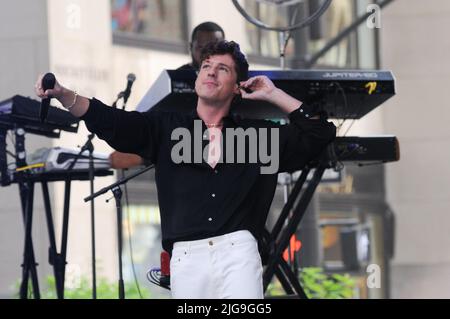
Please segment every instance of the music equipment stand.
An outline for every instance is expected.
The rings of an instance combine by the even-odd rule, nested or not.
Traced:
[[[103,188],[97,192],[83,199],[86,202],[91,201],[97,197],[111,190],[115,199],[117,215],[118,242],[118,265],[119,269],[118,290],[119,299],[125,299],[125,293],[123,277],[122,247],[123,246],[122,225],[122,203],[121,205],[122,191],[119,185],[126,184],[130,180],[154,168],[154,164],[146,167],[127,177],[123,178],[116,182],[110,185]]]

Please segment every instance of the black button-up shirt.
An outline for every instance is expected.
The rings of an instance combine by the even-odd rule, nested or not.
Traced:
[[[213,168],[203,160],[198,163],[174,163],[171,156],[172,147],[180,141],[172,140],[171,135],[175,128],[185,128],[194,134],[194,120],[199,119],[195,111],[191,115],[171,112],[128,112],[106,106],[96,99],[91,99],[88,111],[81,119],[85,121],[87,128],[118,151],[138,154],[155,164],[155,174],[161,218],[162,238],[162,247],[170,253],[175,241],[201,239],[224,234],[239,230],[249,230],[259,241],[272,202],[277,183],[277,174],[261,174],[261,166],[268,166],[259,161],[247,163],[219,163]],[[306,118],[300,109],[289,114],[290,124],[280,125],[271,121],[261,120],[239,119],[233,115],[223,119],[223,133],[228,128],[278,129],[279,155],[279,172],[291,172],[302,169],[310,160],[317,156],[335,137],[335,126],[325,120],[311,120]],[[226,142],[224,142],[223,158],[226,159]],[[207,129],[202,121],[202,134]],[[210,142],[202,140],[203,146]],[[248,149],[250,141],[244,145]]]

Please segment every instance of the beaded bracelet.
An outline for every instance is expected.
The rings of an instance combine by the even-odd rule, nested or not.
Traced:
[[[65,108],[69,110],[76,104],[76,103],[78,95],[77,91],[73,91],[74,93],[74,98],[73,103],[69,106]]]

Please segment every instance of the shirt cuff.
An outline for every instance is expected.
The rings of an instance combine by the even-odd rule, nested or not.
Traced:
[[[318,106],[304,103],[302,103],[302,105],[298,108],[290,113],[288,116],[291,121],[295,121],[297,119],[301,120],[310,119],[316,116],[320,116],[321,119],[326,117],[326,112],[320,110]]]
[[[84,115],[80,117],[81,120],[89,122],[89,121],[94,120],[98,117],[97,116],[100,107],[106,107],[102,102],[94,98],[93,98],[89,100],[89,105],[88,109]]]

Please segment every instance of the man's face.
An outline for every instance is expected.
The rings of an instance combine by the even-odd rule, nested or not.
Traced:
[[[231,55],[226,54],[224,55],[214,55],[204,60],[200,68],[198,76],[195,83],[195,90],[200,99],[203,99],[213,104],[220,102],[224,102],[231,101],[235,94],[239,94],[239,91],[237,83],[237,74],[235,68],[235,63]]]
[[[194,39],[191,45],[191,49],[192,61],[195,67],[199,68],[201,60],[201,51],[208,43],[220,41],[224,39],[222,31],[209,32],[211,31],[197,31]]]

